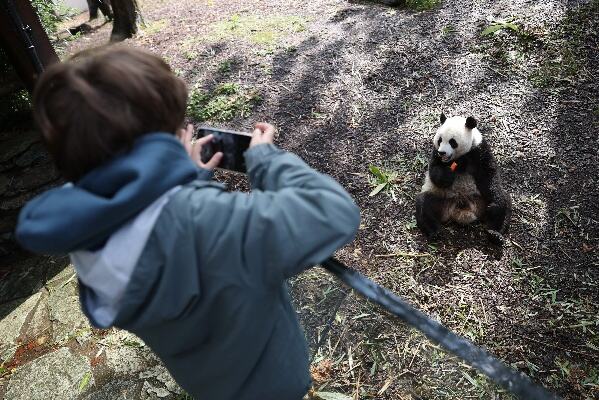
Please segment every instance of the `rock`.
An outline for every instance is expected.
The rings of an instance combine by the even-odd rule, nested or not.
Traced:
[[[16,225],[17,219],[17,215],[15,212],[14,215],[10,215],[4,216],[0,219],[0,233],[3,234],[12,233],[13,232]]]
[[[18,298],[29,296],[42,288],[46,269],[40,264],[44,257],[31,257],[23,262],[19,262],[19,267],[12,270],[7,276],[0,280],[0,304],[8,302]]]
[[[48,164],[48,165],[24,169],[9,175],[10,183],[7,187],[5,195],[8,196],[15,196],[22,193],[27,193],[33,190],[55,181],[59,178],[59,174],[52,164]]]
[[[105,352],[106,356],[106,366],[112,370],[117,375],[126,376],[133,375],[145,370],[158,361],[147,347],[140,347],[124,346],[122,345],[114,348],[107,348]]]
[[[150,383],[148,381],[144,381],[143,384],[141,396],[141,399],[153,399],[166,398],[172,394],[166,389],[154,386]]]
[[[60,343],[76,336],[78,332],[82,332],[91,329],[88,319],[81,311],[78,293],[77,281],[74,269],[69,266],[49,282],[47,286],[50,294],[48,299],[49,311],[49,318],[52,324],[52,338],[54,343]]]
[[[158,364],[152,368],[139,374],[139,378],[144,379],[148,379],[152,378],[158,381],[163,384],[168,391],[177,394],[184,392],[174,380],[166,368],[162,364]]]
[[[48,294],[47,290],[43,289],[39,293],[38,291],[39,300],[31,314],[29,319],[26,323],[26,327],[21,332],[20,340],[23,344],[50,334],[51,326],[49,318],[49,311],[47,302],[48,298]],[[35,295],[31,297],[37,296]]]
[[[7,362],[14,354],[14,352],[18,346],[17,340],[21,335],[21,333],[30,313],[34,310],[40,299],[42,293],[38,293],[24,300],[17,300],[4,305],[0,306],[0,359]]]
[[[10,379],[5,396],[5,400],[38,400],[59,399],[63,400],[76,399],[84,382],[88,381],[83,390],[93,385],[93,378],[89,360],[82,356],[73,354],[68,348],[62,348],[54,352],[45,355],[17,369]]]
[[[140,399],[140,394],[142,390],[142,382],[129,381],[125,380],[121,381],[116,379],[116,381],[112,381],[100,388],[100,389],[87,394],[80,400],[125,400]]]
[[[51,162],[49,158],[49,155],[42,143],[34,143],[30,148],[18,157],[16,159],[14,163],[19,167],[25,167],[30,166],[36,163],[42,164],[46,164],[50,167]]]
[[[0,195],[4,194],[8,189],[8,186],[10,179],[6,174],[1,174],[0,177]]]
[[[35,142],[39,142],[41,138],[38,132],[32,131],[27,131],[25,132],[15,132],[1,142],[3,152],[0,152],[0,164],[8,161],[24,152]]]

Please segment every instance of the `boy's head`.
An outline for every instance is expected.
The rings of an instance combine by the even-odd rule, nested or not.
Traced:
[[[81,52],[66,62],[53,65],[42,74],[34,92],[33,101],[34,116],[58,168],[66,179],[76,181],[88,172],[120,152],[129,149],[137,137],[152,132],[176,133],[183,123],[187,99],[187,90],[183,81],[175,76],[165,62],[158,57],[137,49],[116,46]]]

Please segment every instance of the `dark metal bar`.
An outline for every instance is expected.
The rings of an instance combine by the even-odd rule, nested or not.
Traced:
[[[525,400],[559,400],[558,396],[549,392],[545,388],[534,383],[524,374],[512,369],[502,362],[468,340],[454,333],[438,322],[430,318],[385,288],[378,285],[356,271],[332,258],[322,263],[322,266],[350,287],[366,298],[380,305],[386,310],[406,323],[422,332],[427,338],[463,360],[505,389]]]

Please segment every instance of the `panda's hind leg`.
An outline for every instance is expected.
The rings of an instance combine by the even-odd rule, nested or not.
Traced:
[[[435,195],[429,192],[420,192],[416,198],[416,221],[419,228],[427,237],[432,238],[437,234],[443,222],[445,222],[446,207],[447,199]]]
[[[489,204],[486,208],[484,218],[488,231],[489,240],[496,244],[503,244],[503,235],[508,231],[511,218],[511,200],[507,194],[505,194],[497,201]]]

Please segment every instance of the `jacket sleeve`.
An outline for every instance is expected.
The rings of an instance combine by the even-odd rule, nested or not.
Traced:
[[[212,179],[214,175],[214,173],[212,170],[208,170],[200,167],[199,166],[197,170],[198,174],[198,178],[199,180],[208,181]]]
[[[197,224],[203,232],[203,248],[208,260],[221,259],[233,263],[241,263],[249,275],[261,276],[266,282],[279,285],[283,280],[327,259],[339,248],[353,239],[359,226],[360,216],[359,210],[348,193],[333,179],[312,169],[296,156],[283,151],[272,145],[259,145],[245,152],[249,178],[253,189],[251,193],[213,191],[202,196],[200,214]]]

